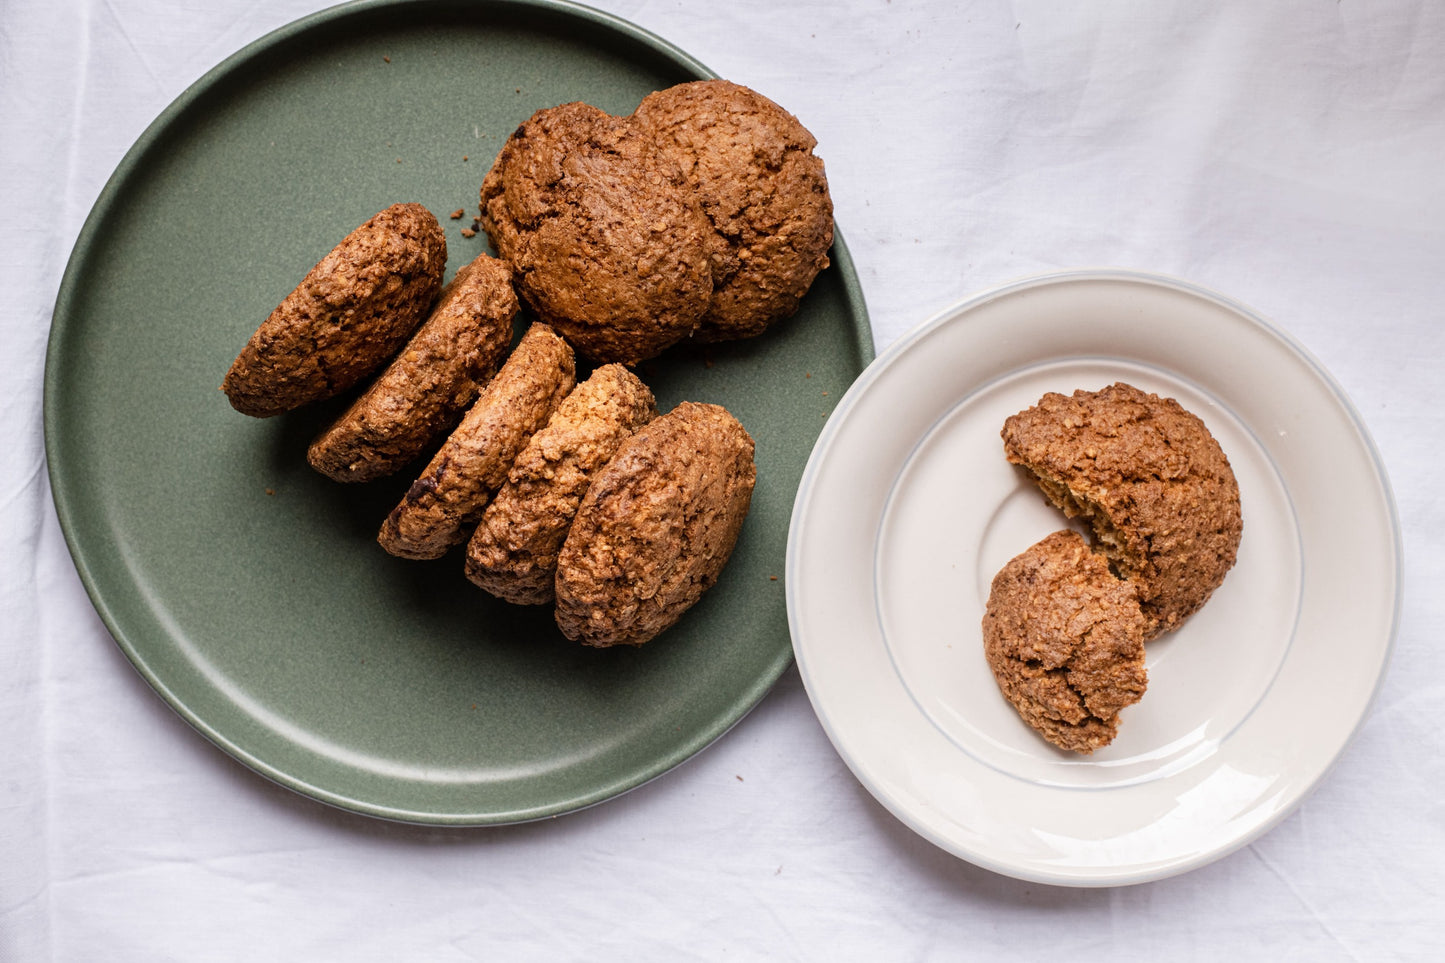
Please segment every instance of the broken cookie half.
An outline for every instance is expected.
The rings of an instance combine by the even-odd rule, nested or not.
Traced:
[[[1175,629],[1206,602],[1235,563],[1242,530],[1239,488],[1226,455],[1203,422],[1173,399],[1150,394],[1120,382],[1095,392],[1077,390],[1070,396],[1049,392],[1034,406],[1007,419],[1001,434],[1007,460],[1029,470],[1048,499],[1068,516],[1089,523],[1098,549],[1107,555],[1120,576],[1135,584],[1145,616],[1150,620],[1149,639]]]
[[[1069,529],[1050,535],[1008,562],[993,580],[982,625],[986,659],[1003,694],[1029,725],[1058,747],[1087,755],[1111,742],[1117,734],[1120,710],[1140,700],[1147,685],[1144,642],[1150,622],[1142,611],[1134,585],[1113,575],[1105,557],[1092,551],[1082,536]]]

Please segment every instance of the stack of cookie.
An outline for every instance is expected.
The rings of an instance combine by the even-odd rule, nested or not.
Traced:
[[[1235,562],[1242,529],[1239,490],[1227,457],[1202,421],[1177,403],[1120,382],[1096,392],[1048,393],[1034,406],[1007,419],[1002,432],[1007,460],[1028,470],[1052,505],[1090,525],[1093,546],[1072,530],[1054,533],[1010,561],[994,578],[983,621],[984,651],[1002,692],[1026,721],[1057,747],[1087,754],[1113,741],[1121,709],[1141,699],[1147,686],[1144,643],[1178,627],[1208,600]]]
[[[479,255],[442,288],[447,246],[437,219],[420,204],[394,204],[350,234],[312,270],[251,337],[221,386],[237,411],[264,418],[345,392],[387,366],[308,449],[309,464],[337,482],[367,481],[393,474],[445,439],[382,525],[378,541],[393,556],[432,560],[467,541],[466,574],[476,585],[512,603],[556,605],[556,621],[566,636],[592,646],[641,645],[672,625],[719,578],[747,514],[756,476],[753,439],[721,406],[684,402],[660,417],[651,390],[628,368],[684,339],[723,340],[755,336],[792,313],[827,259],[833,233],[831,203],[812,137],[791,115],[751,90],[723,81],[706,81],[654,93],[629,117],[614,117],[580,102],[539,111],[510,137],[482,185],[482,222],[500,258]],[[536,319],[510,352],[514,321],[524,305]],[[599,366],[578,383],[578,356]]]

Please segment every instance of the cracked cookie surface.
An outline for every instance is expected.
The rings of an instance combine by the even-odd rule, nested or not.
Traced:
[[[533,323],[505,363],[382,525],[378,540],[385,550],[402,558],[437,559],[469,535],[469,527],[479,519],[492,495],[503,485],[512,462],[531,436],[541,428],[575,385],[575,359],[569,345],[545,324]]]
[[[230,367],[222,387],[234,409],[245,414],[266,418],[333,396],[353,386],[391,357],[419,324],[440,290],[446,259],[445,237],[434,215],[421,204],[408,203],[389,206],[348,235],[314,267],[258,328]]]
[[[366,481],[392,474],[421,453],[431,441],[454,427],[461,413],[476,399],[481,387],[495,374],[511,342],[513,320],[519,309],[506,263],[484,254],[462,267],[444,289],[428,317],[384,371],[351,406],[311,443],[307,461],[318,471],[337,481]]]
[[[1051,743],[1063,749],[1088,754],[1112,742],[1118,730],[1120,710],[1140,700],[1147,685],[1144,642],[1147,623],[1132,584],[1113,575],[1104,557],[1092,551],[1079,533],[1067,529],[1048,536],[1007,563],[994,578],[982,623],[985,654],[1000,690],[1025,721]]]
[[[710,259],[719,242],[676,163],[660,151],[632,117],[615,117],[581,102],[539,110],[508,138],[481,187],[481,222],[496,250],[514,269],[518,291],[530,309],[593,361],[633,363],[652,357],[694,332],[707,308],[713,287]]]
[[[591,482],[559,556],[555,586],[557,625],[568,638],[593,646],[641,645],[674,624],[716,582],[733,549],[750,505],[756,474],[753,439],[732,415],[718,405],[684,402],[632,434]]]
[[[1227,458],[1203,422],[1172,399],[1159,397],[1120,382],[1096,392],[1080,390],[1069,396],[1049,392],[1038,404],[1007,419],[1001,433],[1007,460],[1029,470],[1048,499],[1070,517],[1084,518],[1093,529],[1097,547],[1108,555],[1118,572],[1135,584],[1152,637],[1174,629],[1205,603],[1235,562],[1243,527],[1238,486]]]
[[[796,117],[752,89],[723,80],[709,80],[682,84],[648,95],[633,115],[680,168],[702,202],[702,207],[721,242],[712,257],[713,294],[696,337],[712,341],[756,336],[774,323],[794,314],[817,274],[829,264],[827,253],[834,236],[832,205],[822,160],[812,153],[817,141]]]

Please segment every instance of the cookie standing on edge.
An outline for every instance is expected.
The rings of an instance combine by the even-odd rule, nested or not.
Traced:
[[[1104,557],[1091,551],[1083,537],[1070,529],[1052,534],[1011,560],[994,578],[982,624],[986,659],[1003,694],[1025,721],[1053,745],[1086,755],[1110,743],[1117,733],[1120,710],[1140,700],[1147,685],[1144,643],[1148,621],[1141,611],[1133,584],[1113,576]]]
[[[828,265],[834,230],[832,206],[822,160],[812,153],[817,141],[791,113],[749,88],[720,79],[682,84],[648,95],[633,115],[682,169],[722,243],[713,259],[713,293],[696,337],[710,342],[757,336],[775,322],[793,315],[818,273]]]
[[[470,580],[496,597],[518,604],[544,604],[553,600],[557,557],[594,473],[605,466],[626,438],[657,415],[653,392],[623,365],[611,364],[597,369],[562,402],[545,427],[534,435],[510,468],[508,480],[488,506],[468,545],[466,572]]]
[[[233,408],[247,415],[268,417],[333,396],[358,383],[395,353],[421,320],[440,290],[446,259],[445,237],[437,220],[422,204],[394,204],[353,231],[314,267],[258,328],[229,369],[222,386]]]
[[[716,582],[733,549],[750,505],[756,475],[753,440],[731,414],[718,405],[685,402],[644,426],[624,442],[612,460],[594,477],[559,555],[556,578],[556,621],[565,636],[592,646],[641,645],[671,626]]]
[[[496,371],[511,342],[512,324],[519,308],[506,263],[483,254],[462,268],[444,289],[431,314],[382,374],[308,449],[308,460],[313,468],[336,481],[367,481],[393,473],[418,456],[431,441],[450,428]]]
[[[384,522],[377,539],[385,550],[402,558],[437,559],[469,535],[468,527],[478,520],[491,496],[500,488],[514,459],[575,385],[575,360],[570,346],[547,326],[534,322],[495,377]]]
[[[593,361],[633,363],[652,357],[696,330],[713,291],[710,257],[719,242],[675,162],[662,154],[631,117],[615,117],[583,103],[571,103],[538,111],[509,137],[481,187],[482,223],[495,249],[513,266],[519,292],[530,309]]]
[[[1007,419],[1001,433],[1007,460],[1030,471],[1049,500],[1071,517],[1082,517],[1091,525],[1098,546],[1137,588],[1144,614],[1151,620],[1150,638],[1174,629],[1208,600],[1235,562],[1242,531],[1239,490],[1227,457],[1202,421],[1173,400],[1146,393],[1121,382],[1095,392],[1076,390],[1071,397],[1049,392],[1034,406]]]

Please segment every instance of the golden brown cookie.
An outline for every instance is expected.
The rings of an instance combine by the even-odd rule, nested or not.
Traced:
[[[474,401],[483,385],[494,375],[511,342],[512,324],[519,308],[506,263],[483,254],[462,268],[444,289],[430,315],[384,372],[308,449],[308,462],[318,471],[337,481],[365,481],[391,474],[418,456],[432,440],[454,427],[461,413]]]
[[[718,240],[675,162],[662,154],[631,117],[618,118],[580,102],[539,111],[510,135],[481,188],[482,223],[498,253],[512,265],[521,298],[539,319],[553,326],[581,352],[595,361],[633,363],[653,356],[693,332],[706,309],[713,289],[709,257]]]
[[[1002,693],[1028,724],[1059,748],[1087,754],[1112,742],[1117,732],[1120,709],[1139,701],[1147,685],[1144,643],[1147,624],[1132,583],[1113,576],[1104,557],[1091,551],[1082,536],[1070,530],[1053,533],[1007,563],[994,578],[982,625],[986,658]]]
[[[657,415],[653,392],[623,365],[611,364],[597,369],[563,401],[544,428],[534,435],[512,465],[507,481],[488,506],[468,545],[466,573],[475,584],[501,599],[520,604],[544,604],[553,600],[557,556],[594,473],[608,463],[624,440]]]
[[[717,579],[731,553],[748,510],[756,476],[753,441],[741,424],[721,406],[685,402],[639,429],[621,445],[613,459],[593,479],[559,555],[556,579],[556,622],[567,637],[592,646],[641,645],[675,623]]]
[[[1242,530],[1239,490],[1227,457],[1202,421],[1171,399],[1148,394],[1121,382],[1095,392],[1076,390],[1071,397],[1049,392],[1037,405],[1008,418],[1001,433],[1008,461],[1028,468],[1049,500],[1071,517],[1082,517],[1091,525],[1098,547],[1110,557],[1118,572],[1135,584],[1145,614],[1151,621],[1150,638],[1176,628],[1208,599],[1234,564]]]
[[[703,209],[723,243],[713,258],[713,296],[696,335],[701,340],[725,340],[755,336],[775,322],[793,315],[817,274],[829,264],[827,253],[833,238],[833,214],[823,162],[812,153],[817,141],[795,116],[749,88],[722,79],[685,83],[648,95],[634,115],[681,168],[702,201]]]
[[[541,428],[575,385],[575,361],[570,346],[547,326],[539,323],[531,325],[515,350],[383,524],[377,540],[390,554],[413,559],[440,558],[454,545],[466,539],[491,497],[505,481],[509,467],[533,434]]]
[[[303,278],[251,337],[227,373],[222,387],[236,411],[265,418],[335,395],[355,385],[397,351],[425,315],[440,289],[446,258],[445,236],[435,217],[423,205],[411,203],[391,205],[347,236]]]

